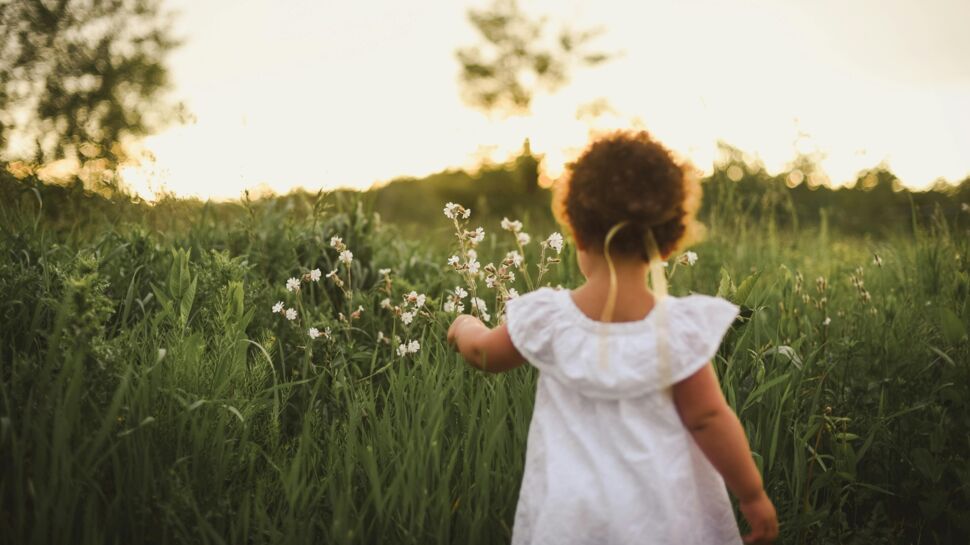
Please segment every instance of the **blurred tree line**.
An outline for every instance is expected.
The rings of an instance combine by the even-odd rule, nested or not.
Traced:
[[[824,221],[826,227],[845,235],[883,236],[912,231],[914,222],[922,223],[938,212],[953,221],[964,215],[970,220],[970,177],[957,184],[937,184],[925,191],[908,190],[891,171],[880,166],[860,173],[855,182],[837,188],[812,184],[807,173],[813,167],[805,162],[779,174],[768,174],[761,164],[744,160],[742,153],[728,147],[729,152],[702,181],[704,193],[700,219],[715,227],[743,216],[763,220],[785,231],[817,227]],[[440,221],[444,202],[456,202],[473,209],[477,219],[487,226],[505,217],[524,219],[534,226],[552,227],[551,190],[538,186],[540,157],[532,153],[527,141],[519,155],[505,162],[486,165],[475,171],[448,169],[423,178],[401,178],[364,192],[337,190],[389,222],[398,224],[414,233],[426,233],[428,229],[448,227]],[[19,179],[6,170],[0,172],[0,202],[26,198],[41,203],[46,219],[70,229],[82,222],[93,228],[103,222],[144,221],[161,230],[187,228],[203,215],[216,222],[245,218],[247,208],[255,206],[284,207],[295,219],[317,213],[314,194],[302,191],[256,199],[221,203],[165,197],[153,206],[119,188],[92,193],[80,179],[68,184],[47,185],[31,174]]]
[[[116,167],[128,157],[129,143],[187,115],[182,105],[166,100],[171,78],[165,61],[168,53],[178,45],[169,14],[162,9],[162,0],[0,0],[0,162],[15,163],[18,170],[30,172],[58,165],[65,175],[85,178],[91,187],[113,182]]]

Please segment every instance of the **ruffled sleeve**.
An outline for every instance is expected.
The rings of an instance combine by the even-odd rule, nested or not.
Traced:
[[[559,307],[556,297],[557,292],[551,288],[545,287],[507,301],[506,307],[506,323],[513,345],[532,365],[540,369],[548,368],[554,364],[554,347],[556,340],[557,311]]]
[[[730,326],[738,315],[740,310],[738,306],[722,298],[699,294],[694,294],[678,299],[671,311],[670,322],[673,327],[671,338],[674,363],[671,376],[673,384],[689,377],[701,369],[713,358]]]

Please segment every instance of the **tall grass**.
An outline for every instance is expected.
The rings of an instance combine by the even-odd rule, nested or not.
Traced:
[[[467,368],[443,341],[449,317],[440,310],[409,334],[420,340],[421,351],[404,359],[376,336],[398,334],[399,323],[381,307],[381,268],[393,268],[393,293],[426,292],[439,310],[444,292],[460,280],[445,264],[450,227],[444,218],[430,218],[426,236],[410,242],[347,196],[299,202],[293,207],[243,202],[236,216],[185,216],[176,208],[151,220],[84,218],[52,225],[36,212],[44,196],[30,191],[3,199],[0,241],[0,541],[7,543],[507,543],[521,474],[536,375],[530,367],[494,377]],[[842,237],[820,225],[781,230],[769,214],[746,220],[745,205],[726,196],[707,214],[710,231],[694,267],[672,266],[671,293],[717,293],[743,306],[743,318],[734,325],[715,361],[723,389],[744,425],[770,495],[780,510],[783,543],[965,543],[969,533],[970,344],[967,339],[970,238],[959,217],[916,226],[916,235],[875,240]],[[314,268],[335,269],[337,255],[326,242],[339,234],[353,251],[354,302],[366,309],[349,330],[337,316],[347,308],[341,292],[328,283],[313,284],[300,296],[309,316],[344,333],[311,345],[303,330],[270,313],[287,279]],[[576,285],[581,279],[568,249],[552,284]],[[479,253],[505,255],[492,237]]]

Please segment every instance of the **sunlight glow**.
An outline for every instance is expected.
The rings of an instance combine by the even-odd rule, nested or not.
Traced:
[[[941,0],[926,4],[872,1],[845,3],[832,0],[773,3],[752,0],[657,2],[535,0],[522,5],[556,21],[606,29],[596,47],[623,55],[597,68],[578,71],[570,84],[553,95],[537,95],[531,116],[491,119],[461,103],[454,48],[476,42],[464,13],[470,4],[447,0],[379,1],[373,6],[303,0],[290,3],[169,0],[180,13],[177,29],[187,41],[171,58],[176,96],[184,99],[197,121],[172,128],[143,141],[158,162],[125,169],[125,180],[150,199],[162,188],[183,196],[238,198],[245,187],[257,187],[282,193],[297,187],[368,187],[403,175],[421,176],[451,167],[473,168],[484,159],[498,162],[518,153],[527,137],[536,153],[544,155],[543,174],[554,180],[594,134],[614,128],[644,127],[703,170],[712,168],[718,139],[752,154],[772,172],[784,171],[799,152],[816,155],[823,170],[835,185],[853,180],[860,171],[884,162],[910,187],[924,187],[941,177],[956,182],[970,174],[970,49],[970,40],[958,22],[970,20],[969,3]],[[602,116],[577,116],[578,108],[596,102]],[[902,37],[896,28],[904,23],[913,30]]]

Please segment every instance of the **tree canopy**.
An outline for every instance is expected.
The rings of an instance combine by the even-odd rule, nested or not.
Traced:
[[[482,41],[477,45],[457,49],[456,55],[461,65],[460,81],[464,99],[472,106],[487,112],[522,113],[528,111],[537,88],[553,91],[568,82],[572,70],[578,66],[590,66],[602,63],[610,58],[609,54],[587,50],[589,42],[600,34],[599,30],[573,30],[563,27],[553,39],[549,35],[547,18],[532,18],[521,10],[515,0],[496,0],[486,9],[468,11],[469,20],[480,35]]]
[[[170,74],[164,62],[167,53],[179,44],[171,31],[170,18],[161,10],[161,0],[0,0],[0,161],[18,160],[41,164],[67,158],[108,170],[124,158],[126,141],[155,131],[181,113],[181,106],[165,100],[170,84]]]

